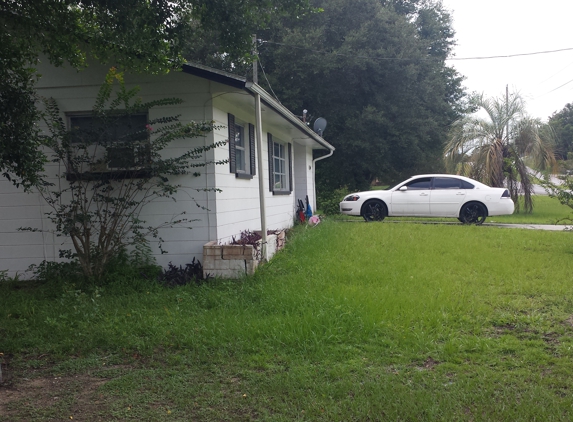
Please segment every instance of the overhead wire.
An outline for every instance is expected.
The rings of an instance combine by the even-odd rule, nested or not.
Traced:
[[[260,54],[257,58],[259,65],[263,73],[265,79],[268,85],[271,92],[275,98],[279,103],[280,104],[282,104],[279,99],[278,97],[272,88],[272,87],[269,80],[268,79],[261,61],[260,58]]]
[[[558,71],[547,78],[540,82],[539,83],[538,85],[540,85],[546,82],[554,77],[565,70],[566,69],[573,64],[573,61],[569,63],[564,67]]]
[[[361,58],[376,61],[389,61],[426,60],[432,60],[432,57],[415,59],[402,57],[377,57],[362,55],[352,55],[323,50],[314,49],[297,45],[264,40],[258,40],[263,44],[272,44],[279,45],[296,49],[309,51],[314,53],[323,54],[329,54],[342,57]],[[521,53],[501,55],[465,57],[450,57],[445,59],[445,61],[458,61],[481,60],[489,60],[506,58],[510,58],[548,54],[561,53],[559,52],[573,51],[573,47],[567,48]],[[573,82],[573,79],[539,96],[540,97],[555,91]],[[270,88],[270,85],[261,63],[261,68]],[[555,74],[542,82],[552,78]]]
[[[277,42],[265,40],[261,40],[262,43],[279,45],[289,47],[296,49],[311,51],[311,52],[323,54],[331,54],[337,56],[345,57],[364,58],[374,60],[415,60],[411,58],[395,57],[378,57],[359,55],[354,55],[339,53],[335,53],[330,51],[314,49],[297,45]],[[480,60],[508,58],[516,57],[555,53],[567,51],[572,51],[573,47],[567,48],[552,50],[548,50],[532,52],[501,55],[487,56],[464,57],[460,58],[454,57],[447,58],[444,60],[451,61]]]

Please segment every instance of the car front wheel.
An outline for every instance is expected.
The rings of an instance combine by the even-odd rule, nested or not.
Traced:
[[[381,201],[376,200],[372,200],[365,203],[362,208],[362,216],[366,222],[377,221],[382,221],[387,216],[387,212],[385,204]]]
[[[475,202],[466,204],[461,208],[459,220],[465,224],[472,224],[481,225],[486,219],[487,215],[487,211],[484,205]]]

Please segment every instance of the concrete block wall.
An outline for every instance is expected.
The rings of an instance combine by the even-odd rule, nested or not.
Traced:
[[[220,245],[215,241],[211,241],[204,245],[203,250],[203,273],[204,277],[210,276],[224,278],[238,278],[247,275],[253,275],[261,261],[260,250],[260,243],[256,248],[252,245]],[[267,236],[267,260],[270,260],[275,253],[284,247],[285,241],[285,231]]]

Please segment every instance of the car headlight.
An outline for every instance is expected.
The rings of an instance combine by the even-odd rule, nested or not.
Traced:
[[[353,194],[346,197],[344,199],[345,202],[350,202],[357,201],[360,197],[357,195]]]

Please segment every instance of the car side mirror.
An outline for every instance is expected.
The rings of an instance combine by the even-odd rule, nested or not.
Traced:
[[[403,192],[408,190],[408,187],[406,186],[401,186],[399,189],[399,191],[403,191]]]

